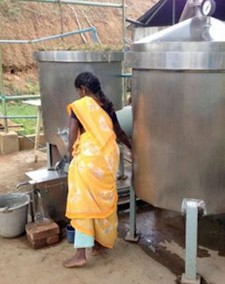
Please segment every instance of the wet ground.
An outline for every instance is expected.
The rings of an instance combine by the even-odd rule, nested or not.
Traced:
[[[127,243],[123,241],[129,228],[129,213],[125,206],[119,213],[119,232],[120,240],[116,251],[113,256],[106,257],[102,264],[108,266],[106,270],[100,273],[108,273],[108,269],[112,271],[119,269],[116,273],[116,278],[104,283],[115,283],[114,280],[118,283],[161,283],[175,283],[175,278],[178,284],[181,275],[185,269],[185,218],[178,212],[169,211],[155,208],[150,205],[143,202],[138,202],[137,217],[137,227],[140,239],[137,244]],[[202,284],[219,284],[224,283],[225,271],[225,215],[219,215],[215,216],[207,216],[199,218],[198,239],[198,248],[197,271],[202,277]],[[16,191],[16,183],[26,180],[25,172],[46,167],[46,154],[40,153],[37,164],[34,161],[34,156],[32,151],[25,151],[21,153],[4,156],[0,156],[0,162],[1,186],[0,193],[12,191]],[[129,259],[129,265],[125,265],[128,274],[131,273],[126,282],[123,281],[123,267],[116,266],[109,267],[110,263],[113,263],[117,257],[121,258],[125,253]],[[8,255],[7,247],[11,244],[9,240],[0,239],[2,251],[7,259],[13,259],[13,255]],[[136,270],[133,266],[137,266],[137,274],[141,270],[149,270],[148,276],[141,280],[141,274],[136,279],[136,274],[129,272],[129,269]],[[44,251],[48,254],[43,256],[44,252],[40,252],[40,257],[44,259],[50,254],[57,259],[58,249],[61,253],[62,248],[57,247],[55,251]],[[19,250],[22,247],[26,249],[26,254],[28,246],[24,237],[18,238]],[[91,282],[89,282],[80,276],[82,278],[80,282],[67,282],[69,283],[100,283],[97,278]],[[63,248],[68,251],[65,241],[62,244]],[[30,258],[33,256],[31,248],[28,252]],[[139,250],[140,248],[147,258],[145,258]],[[10,282],[4,282],[4,284],[9,283],[15,278],[10,278]],[[0,262],[0,266],[5,269],[3,263]],[[13,239],[12,246],[17,242]],[[160,276],[161,270],[163,274],[160,279]],[[35,251],[34,257],[38,257]],[[25,255],[24,251],[19,253]],[[42,282],[48,284],[47,280]],[[169,275],[166,269],[171,272]],[[14,283],[24,283],[18,281]],[[65,281],[66,278],[61,280]]]
[[[169,269],[173,274],[177,275],[178,284],[181,276],[185,269],[185,220],[181,213],[166,210],[158,209],[147,204],[137,209],[137,226],[140,237],[138,244],[148,255]],[[217,284],[224,283],[225,271],[224,263],[225,261],[225,214],[220,215],[200,217],[198,231],[197,273],[201,275],[202,279],[202,284]],[[127,220],[128,216],[122,214],[120,217],[120,233],[124,238],[126,234],[126,230],[129,226]]]

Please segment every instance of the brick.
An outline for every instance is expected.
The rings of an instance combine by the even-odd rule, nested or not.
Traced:
[[[27,235],[28,242],[31,244],[32,248],[37,249],[45,247],[49,244],[47,244],[47,240],[46,238],[34,241],[31,239],[29,235]]]
[[[55,244],[59,242],[59,235],[54,235],[52,236],[47,238],[47,244],[50,245]]]
[[[31,236],[27,235],[28,242],[29,242],[32,247],[32,248],[37,249],[43,248],[49,245],[51,245],[55,244],[59,242],[59,235],[54,235],[50,237],[37,240],[33,241],[30,237]]]
[[[32,241],[41,240],[45,238],[47,239],[47,238],[52,236],[54,235],[58,235],[60,232],[59,226],[53,221],[49,221],[51,222],[41,223],[30,223],[26,225],[26,232],[29,237]]]
[[[27,236],[27,238],[32,247],[35,249],[43,248],[43,247],[57,243],[59,240],[59,235],[60,231],[59,227],[53,220],[49,220],[49,222],[43,223],[28,223],[25,228]]]

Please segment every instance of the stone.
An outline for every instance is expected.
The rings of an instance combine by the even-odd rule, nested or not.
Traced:
[[[8,154],[14,152],[18,152],[19,150],[19,142],[17,133],[10,131],[12,132],[4,133],[0,133],[0,146],[1,154]]]

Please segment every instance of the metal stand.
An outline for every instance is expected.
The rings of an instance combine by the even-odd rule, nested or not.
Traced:
[[[185,248],[186,246],[185,263],[185,272],[182,276],[181,280],[181,284],[200,284],[201,280],[199,275],[197,275],[197,246],[198,224],[198,214],[199,208],[203,210],[204,214],[206,214],[206,209],[204,201],[200,200],[190,199],[184,199],[182,203],[182,212],[186,213],[186,241]]]
[[[42,115],[41,102],[39,101],[40,104],[37,104],[38,110],[38,114],[36,128],[36,133],[34,149],[34,162],[37,162],[38,160],[38,156],[37,151],[39,147],[40,140],[40,136],[42,121]]]
[[[29,99],[31,100],[27,100],[23,101],[23,103],[28,105],[35,106],[38,108],[38,113],[36,127],[35,137],[34,150],[34,162],[37,162],[38,160],[38,156],[37,151],[39,147],[40,137],[41,128],[42,124],[42,117],[41,100],[39,99]]]
[[[119,145],[120,149],[120,157],[119,170],[119,174],[118,179],[123,180],[127,179],[127,177],[125,173],[124,160],[123,145]]]
[[[137,234],[136,225],[136,197],[133,186],[131,184],[130,189],[130,210],[129,217],[130,229],[127,233],[125,240],[129,241],[136,242],[139,240],[139,234]]]

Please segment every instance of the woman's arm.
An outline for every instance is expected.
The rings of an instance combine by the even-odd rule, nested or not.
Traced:
[[[72,158],[73,146],[77,138],[78,134],[79,127],[79,123],[78,119],[71,117],[70,116],[69,127],[69,140],[68,147],[69,157]]]
[[[121,127],[117,118],[116,114],[114,113],[113,117],[113,121],[114,131],[116,135],[118,140],[124,144],[131,150],[132,146],[130,141],[126,134]]]

